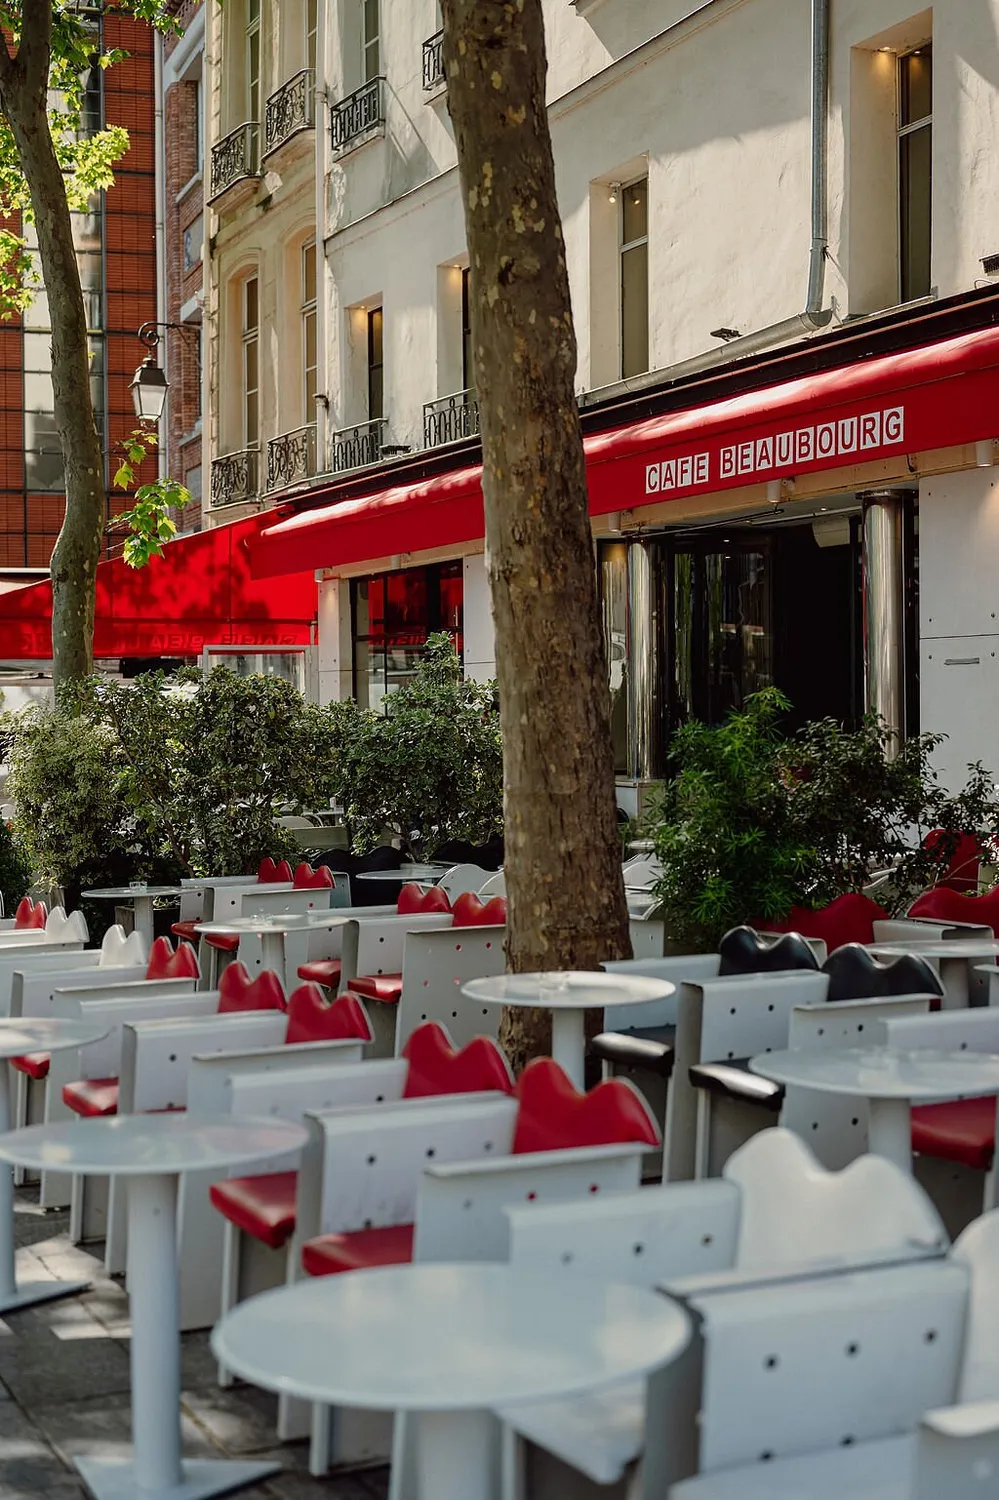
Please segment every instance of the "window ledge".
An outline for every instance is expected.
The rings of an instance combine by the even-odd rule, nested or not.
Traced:
[[[202,420],[200,417],[191,429],[180,437],[177,441],[178,447],[182,447],[195,440],[200,438],[202,433]]]
[[[203,172],[199,169],[178,191],[175,196],[175,203],[179,205],[189,194],[202,185],[203,181]]]

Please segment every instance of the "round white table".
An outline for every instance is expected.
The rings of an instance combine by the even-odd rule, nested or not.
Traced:
[[[585,1039],[585,1015],[588,1010],[640,1005],[665,999],[674,994],[677,986],[664,980],[616,973],[577,971],[511,974],[475,979],[462,986],[462,994],[477,1003],[551,1010],[552,1016],[552,1057],[560,1064],[577,1088],[584,1089]]]
[[[999,1056],[966,1052],[946,1052],[929,1049],[906,1051],[884,1047],[848,1049],[812,1049],[790,1050],[761,1054],[749,1061],[751,1071],[782,1084],[867,1098],[869,1109],[868,1148],[871,1153],[882,1155],[911,1175],[912,1167],[910,1105],[999,1094]]]
[[[306,1281],[246,1301],[222,1319],[211,1336],[214,1352],[225,1365],[257,1385],[322,1404],[417,1413],[416,1458],[421,1500],[486,1500],[491,1493],[489,1463],[492,1409],[510,1404],[572,1396],[654,1371],[677,1357],[689,1343],[688,1316],[672,1301],[647,1290],[497,1264],[395,1266]]]
[[[11,1121],[8,1059],[34,1053],[80,1048],[98,1041],[107,1035],[107,1028],[69,1019],[18,1019],[0,1019],[0,1135],[11,1131]],[[13,1172],[8,1164],[0,1165],[0,1313],[73,1294],[86,1288],[89,1282],[36,1281],[17,1284],[15,1269],[14,1210]]]
[[[880,958],[893,958],[907,952],[926,959],[939,974],[945,993],[942,1002],[943,1009],[967,1008],[970,1003],[987,1004],[987,986],[973,974],[974,965],[999,956],[999,941],[986,939],[917,939],[911,941],[907,939],[869,945],[868,951]]]
[[[281,1467],[273,1463],[220,1461],[181,1462],[180,1355],[176,1212],[179,1176],[187,1170],[222,1169],[285,1153],[301,1146],[307,1137],[303,1126],[286,1122],[237,1117],[189,1116],[187,1112],[94,1118],[32,1127],[0,1137],[0,1160],[34,1169],[128,1177],[128,1289],[131,1307],[131,1374],[133,1451],[131,1457],[78,1460],[77,1467],[95,1500],[202,1500],[260,1480]]]
[[[243,936],[250,935],[259,937],[261,944],[262,967],[276,972],[286,990],[294,977],[286,974],[286,948],[285,939],[287,935],[331,928],[346,924],[352,917],[342,909],[329,908],[302,913],[248,916],[215,922],[196,923],[196,931],[201,935]]]
[[[363,872],[353,875],[351,879],[370,881],[394,881],[398,883],[422,883],[435,884],[454,866],[439,864],[414,864],[391,870],[378,870]],[[483,870],[483,885],[490,877],[490,872]]]
[[[180,884],[151,886],[144,883],[137,883],[114,888],[100,888],[83,891],[82,896],[87,899],[100,900],[128,901],[132,903],[134,929],[144,937],[148,945],[152,943],[154,935],[154,902],[155,898],[179,897],[184,889]]]

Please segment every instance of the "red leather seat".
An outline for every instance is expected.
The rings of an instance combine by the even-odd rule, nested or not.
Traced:
[[[84,1117],[97,1117],[114,1115],[118,1112],[119,1092],[119,1081],[117,1078],[81,1080],[63,1086],[62,1097],[66,1105],[77,1114]]]
[[[341,960],[335,958],[309,961],[301,965],[297,971],[298,977],[305,981],[319,984],[328,988],[332,988],[338,985],[342,968]]]
[[[14,1068],[23,1073],[33,1080],[42,1080],[48,1076],[50,1065],[50,1053],[37,1053],[11,1059]]]
[[[915,1152],[944,1159],[986,1171],[991,1167],[995,1151],[996,1099],[989,1096],[914,1107],[911,1112],[912,1124],[912,1147]]]
[[[402,973],[355,977],[350,982],[350,991],[360,996],[377,1000],[389,1004],[397,1004],[401,996],[402,984]]]
[[[988,926],[999,936],[999,887],[979,896],[970,896],[940,885],[918,897],[908,909],[907,917],[921,917],[940,922],[960,922]]]
[[[280,1249],[292,1234],[295,1224],[297,1171],[231,1179],[213,1184],[210,1189],[211,1202],[223,1216],[242,1230],[274,1249]]]
[[[414,1224],[401,1225],[321,1236],[306,1242],[302,1250],[302,1266],[308,1275],[319,1276],[383,1266],[409,1264],[412,1259]]]
[[[850,892],[837,897],[825,907],[815,910],[798,906],[793,907],[785,920],[777,922],[759,918],[750,925],[762,930],[774,932],[796,932],[805,937],[824,941],[829,954],[848,943],[869,944],[873,942],[873,921],[887,918],[888,912],[872,899],[858,892]]]
[[[237,951],[239,945],[239,935],[211,934],[203,934],[208,945],[220,951],[229,953]]]
[[[173,923],[170,931],[175,935],[189,942],[195,943],[200,940],[200,935],[197,931],[198,922],[194,920],[186,920]]]

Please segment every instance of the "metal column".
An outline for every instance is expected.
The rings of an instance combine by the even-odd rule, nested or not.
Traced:
[[[634,542],[628,546],[628,627],[627,660],[629,741],[628,746],[629,772],[636,781],[652,781],[659,773],[659,694],[660,690],[659,629],[659,584],[660,564],[659,549],[653,544]]]
[[[865,697],[867,710],[879,714],[893,732],[897,746],[904,732],[905,692],[905,642],[903,576],[903,491],[880,490],[863,494],[863,598]]]

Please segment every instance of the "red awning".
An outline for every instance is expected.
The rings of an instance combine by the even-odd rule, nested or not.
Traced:
[[[262,585],[250,576],[248,541],[258,534],[265,518],[257,516],[169,542],[162,556],[136,571],[117,558],[98,565],[95,652],[98,657],[197,656],[206,644],[309,645],[317,612],[317,591],[313,567],[288,573],[278,581]],[[0,594],[0,660],[46,660],[51,658],[51,586],[47,581]]]
[[[999,437],[999,329],[990,328],[921,348],[859,362],[725,400],[587,436],[585,442],[590,513],[599,515],[803,474]],[[354,564],[400,552],[460,544],[484,537],[480,465],[304,513],[265,528],[250,551],[253,576],[266,577],[303,568]]]

